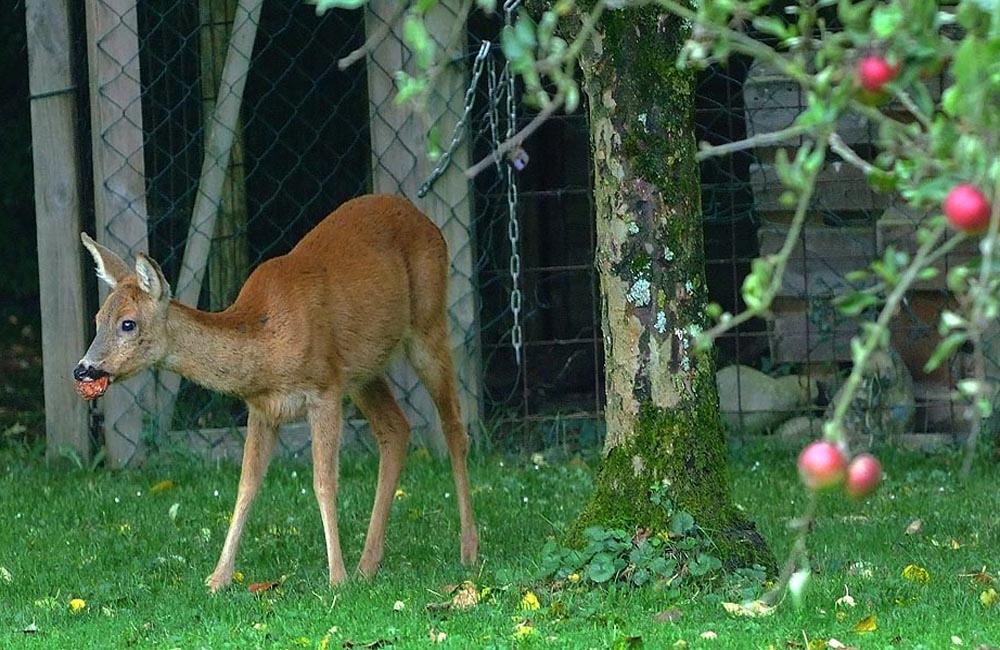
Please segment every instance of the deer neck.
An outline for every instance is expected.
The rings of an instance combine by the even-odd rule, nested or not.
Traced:
[[[200,311],[173,301],[168,309],[166,327],[169,344],[162,366],[202,386],[214,391],[244,397],[259,392],[265,388],[265,374],[261,366],[260,341],[256,331],[259,319],[251,314],[240,313],[231,309],[218,313]]]

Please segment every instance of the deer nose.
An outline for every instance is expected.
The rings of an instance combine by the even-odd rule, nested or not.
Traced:
[[[87,379],[95,380],[99,378],[105,373],[92,366],[86,366],[81,363],[74,369],[73,374],[75,380],[80,381]]]

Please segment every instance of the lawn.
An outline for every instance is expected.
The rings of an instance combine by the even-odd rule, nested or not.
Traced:
[[[203,648],[251,647],[402,648],[497,648],[513,646],[567,648],[805,648],[833,638],[857,648],[948,648],[958,639],[963,647],[1000,646],[1000,606],[981,603],[1000,562],[1000,505],[994,464],[982,460],[969,483],[957,481],[957,457],[897,455],[886,459],[888,479],[876,496],[861,504],[825,497],[810,545],[816,573],[800,610],[786,599],[771,617],[752,619],[731,617],[722,608],[723,595],[707,592],[679,598],[659,588],[586,590],[576,586],[555,590],[535,579],[543,542],[564,530],[584,501],[592,483],[592,463],[573,459],[537,465],[529,460],[481,455],[473,459],[474,497],[481,539],[480,566],[467,570],[458,563],[458,527],[448,466],[421,453],[411,454],[391,519],[382,574],[370,581],[355,579],[341,589],[328,588],[320,522],[312,493],[310,467],[283,461],[274,466],[254,509],[237,564],[244,581],[218,596],[209,596],[201,583],[214,567],[236,491],[238,468],[167,460],[142,470],[113,472],[55,469],[5,452],[0,465],[0,646],[33,648]],[[732,471],[738,504],[753,516],[781,559],[792,540],[786,526],[804,500],[794,473],[794,453],[750,445],[733,449]],[[371,457],[358,453],[344,457],[339,507],[342,542],[349,566],[356,563],[363,541],[377,465]],[[483,597],[466,611],[432,606],[453,599],[448,587],[472,579]],[[926,569],[927,585],[902,577],[908,564]],[[538,596],[540,610],[521,610],[526,589]],[[857,622],[875,615],[876,630],[862,634],[854,630]],[[261,582],[280,582],[280,587],[255,595],[247,587]],[[856,606],[837,606],[847,586]],[[531,628],[515,638],[516,625],[527,619]],[[907,535],[907,526],[920,518],[921,530]],[[82,599],[86,606],[72,612],[70,600]]]

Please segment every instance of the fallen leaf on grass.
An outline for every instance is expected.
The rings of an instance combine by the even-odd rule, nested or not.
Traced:
[[[272,581],[267,581],[265,582],[253,583],[248,586],[248,590],[250,593],[259,594],[276,589],[280,586],[280,582]]]
[[[960,577],[971,577],[973,582],[977,584],[988,585],[994,584],[994,577],[986,571],[986,566],[982,570],[974,573],[960,574]]]
[[[405,608],[405,603],[402,601],[398,600],[394,603],[393,607],[393,611],[398,612],[402,612]]]
[[[951,641],[953,645],[962,645],[963,643],[962,639],[959,637],[955,635],[951,636]]]
[[[447,585],[441,591],[446,594],[453,594],[452,599],[444,601],[428,603],[425,607],[428,611],[455,610],[465,610],[474,607],[478,604],[480,595],[475,585],[472,581],[466,581],[459,585]]]
[[[729,615],[748,617],[758,617],[771,615],[774,611],[774,607],[768,605],[760,600],[742,602],[741,603],[723,602],[722,605]]]
[[[472,581],[465,581],[456,591],[451,601],[451,607],[454,609],[468,609],[476,606],[479,601],[479,596],[478,591],[475,585]]]
[[[906,566],[902,572],[902,577],[908,580],[924,585],[928,584],[930,580],[929,572],[923,567],[913,564]]]
[[[921,519],[915,519],[906,527],[905,532],[906,535],[913,535],[921,532],[923,523]]]
[[[668,622],[675,622],[681,619],[682,613],[679,609],[674,608],[672,609],[668,609],[658,614],[654,617],[654,621],[663,623]]]
[[[150,489],[150,493],[154,495],[160,494],[173,489],[176,485],[175,481],[169,480],[163,480],[153,485]]]
[[[858,634],[864,634],[872,632],[878,629],[876,615],[873,614],[860,620],[853,626],[852,631]]]
[[[980,593],[979,599],[982,605],[986,608],[992,607],[997,603],[998,597],[998,592],[993,588],[991,588]]]
[[[9,570],[6,567],[0,566],[0,580],[10,585],[13,581],[13,577]]]

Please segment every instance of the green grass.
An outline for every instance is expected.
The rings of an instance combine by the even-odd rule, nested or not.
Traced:
[[[796,648],[807,639],[834,639],[859,648],[948,648],[957,635],[966,647],[1000,644],[1000,607],[984,608],[978,596],[989,587],[964,574],[998,571],[1000,560],[1000,510],[995,465],[982,460],[968,484],[956,481],[956,457],[895,456],[887,459],[888,483],[866,504],[825,497],[810,546],[816,571],[800,611],[786,599],[773,616],[761,620],[728,617],[714,593],[672,601],[662,590],[553,591],[533,580],[543,542],[564,529],[584,502],[592,481],[591,469],[580,461],[536,467],[528,461],[482,457],[473,461],[474,497],[481,537],[481,566],[470,572],[458,563],[458,527],[448,465],[412,453],[401,486],[407,494],[395,502],[381,575],[370,581],[356,579],[338,590],[327,587],[322,535],[307,467],[280,462],[272,468],[250,520],[237,565],[245,581],[220,595],[209,596],[201,585],[217,558],[235,493],[239,469],[180,462],[136,471],[91,473],[51,468],[9,455],[0,455],[0,584],[0,647],[73,648],[319,647],[325,636],[331,649],[383,641],[395,648],[449,647],[669,648],[682,639],[692,648]],[[804,499],[794,474],[794,454],[755,447],[735,449],[732,467],[738,504],[751,514],[781,559],[792,541],[786,525]],[[349,566],[358,561],[376,476],[374,459],[352,454],[343,459],[339,512],[343,546]],[[426,604],[448,600],[444,587],[467,579],[492,590],[479,606],[466,611],[428,611]],[[931,582],[923,587],[900,576],[909,563],[927,568]],[[251,582],[282,580],[282,589],[255,596],[245,588]],[[847,586],[858,604],[838,619],[835,602]],[[527,587],[539,595],[541,610],[522,612],[518,606]],[[874,613],[879,629],[863,636],[851,631],[854,623]],[[512,638],[515,622],[530,618],[537,633],[521,640]],[[680,611],[679,621],[660,623],[653,616],[672,607]],[[150,487],[165,478],[176,482],[174,489],[151,495]],[[903,531],[916,517],[924,521],[921,534],[908,535]],[[72,597],[85,599],[87,608],[74,614],[67,605]],[[440,646],[430,643],[430,630],[448,635]],[[699,637],[711,629],[716,640]]]

